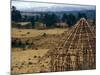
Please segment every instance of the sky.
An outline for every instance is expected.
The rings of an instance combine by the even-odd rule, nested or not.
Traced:
[[[37,7],[44,7],[56,5],[54,4],[42,3],[30,2],[24,2],[12,1],[12,5],[15,6],[17,7],[15,8],[21,9],[19,8],[24,8]]]
[[[24,1],[17,1],[19,0],[15,1],[12,0],[12,1],[11,5],[16,7],[18,10],[31,8],[40,7],[46,7],[57,6],[61,6],[74,7],[82,8],[82,7],[86,8],[95,9],[95,6],[89,6],[91,5],[87,6],[89,5],[84,6],[80,5],[73,5],[69,4],[71,5],[67,4],[56,4],[48,3],[44,3],[32,2],[33,1],[30,2],[26,1],[28,2]]]

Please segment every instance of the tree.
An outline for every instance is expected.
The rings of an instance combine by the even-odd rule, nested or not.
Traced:
[[[62,17],[62,21],[65,22],[67,22],[68,16],[68,15],[64,13]]]
[[[17,10],[15,6],[12,6],[11,11],[11,17],[12,21],[18,22],[21,21],[21,17],[22,18],[21,14],[19,10]]]
[[[12,6],[11,11],[16,11],[16,7],[14,6]]]
[[[56,22],[57,24],[58,18],[56,14],[52,14],[51,17],[51,21],[50,19],[51,23],[51,26],[54,27],[55,25]]]
[[[43,22],[44,23],[45,23],[47,27],[54,27],[56,22],[57,22],[58,18],[56,14],[52,13],[53,14],[45,14],[45,15],[42,20]]]
[[[67,22],[69,26],[70,27],[74,25],[75,25],[76,21],[76,17],[72,14],[69,14],[68,17]]]
[[[73,26],[76,22],[76,17],[72,14],[63,14],[62,19],[62,21],[67,23],[69,27]]]
[[[49,14],[45,14],[44,18],[42,19],[43,23],[44,23],[48,26],[47,27],[51,26],[48,24],[50,24],[49,22],[50,18],[49,20]]]
[[[78,13],[78,17],[77,20],[81,19],[79,18],[83,18],[87,19],[87,15],[84,13]]]
[[[23,23],[24,22],[28,21],[28,16],[26,15],[24,15],[22,19]]]
[[[35,19],[33,15],[30,19],[30,21],[32,24],[32,28],[34,28],[35,23]]]

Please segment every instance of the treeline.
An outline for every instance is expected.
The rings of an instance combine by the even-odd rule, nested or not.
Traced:
[[[22,16],[21,12],[18,10],[17,10],[15,6],[12,6],[11,13],[11,17],[13,22],[31,22],[32,23],[32,27],[34,27],[36,21],[37,22],[41,22],[45,24],[46,24],[47,27],[55,27],[56,23],[64,22],[68,24],[69,27],[74,26],[72,25],[76,25],[75,24],[79,19],[83,17],[87,19],[87,17],[85,13],[78,13],[78,16],[76,16],[73,14],[69,14],[65,13],[61,15],[63,16],[56,15],[55,13],[47,13],[43,14],[43,13],[39,15],[29,16],[26,15]]]

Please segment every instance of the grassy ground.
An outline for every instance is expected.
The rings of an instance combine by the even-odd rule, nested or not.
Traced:
[[[64,32],[65,31],[67,31],[67,29],[60,28],[48,29],[44,30],[30,29],[17,29],[13,28],[12,31],[11,35],[12,33],[12,37],[16,37],[20,38],[25,37],[35,37],[41,35],[45,34],[44,33],[48,34],[52,34],[50,35],[55,34],[60,34]]]
[[[35,50],[35,48],[31,49],[31,48],[23,50],[21,49],[23,48],[12,48],[12,64],[11,69],[12,67],[12,73],[30,73],[39,72],[43,70],[44,71],[49,71],[49,61],[47,61],[51,59],[46,59],[48,60],[44,61],[43,62],[38,64],[37,61],[43,56],[50,50],[50,48],[54,47],[59,41],[58,41],[61,36],[62,32],[63,34],[65,30],[66,31],[69,29],[62,29],[58,28],[52,29],[43,30],[29,29],[17,29],[13,28],[12,30],[12,34],[11,32],[13,38],[18,38],[23,40],[24,41],[28,40],[33,41],[36,46],[39,49]],[[40,36],[44,34],[44,33],[48,34],[47,35],[46,37]]]
[[[13,51],[12,54],[12,73],[25,73],[36,72],[40,72],[40,68],[41,70],[40,65],[42,65],[41,63],[39,66],[38,61],[44,54],[47,54],[45,53],[49,50],[48,49],[44,49],[34,50],[27,49],[26,51]]]

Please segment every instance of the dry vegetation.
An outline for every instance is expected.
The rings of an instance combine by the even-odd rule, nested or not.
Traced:
[[[93,33],[90,32],[90,28],[95,34],[95,28],[88,27],[87,23],[86,25],[87,22],[83,20],[82,23],[80,20],[78,23],[76,29],[75,27],[69,28],[64,29],[64,28],[47,29],[43,30],[31,29],[17,29],[13,28],[12,31],[12,36],[13,40],[12,41],[15,39],[17,43],[20,40],[25,46],[24,48],[16,47],[12,47],[12,67],[11,65],[12,74],[27,73],[45,72],[49,72],[51,71],[50,67],[51,69],[52,67],[52,71],[65,71],[60,68],[59,67],[59,66],[54,65],[53,67],[50,62],[52,61],[54,63],[57,61],[55,60],[59,61],[60,55],[61,52],[68,49],[66,49],[67,47],[68,45],[73,44],[73,46],[69,46],[73,48],[67,51],[69,52],[70,56],[73,52],[73,54],[76,54],[75,56],[71,56],[71,58],[71,59],[74,63],[77,62],[72,60],[74,60],[76,56],[78,56],[79,59],[78,62],[83,61],[82,51],[77,51],[76,46],[79,46],[79,48],[83,47],[83,44],[84,42],[84,49],[85,48],[91,47],[91,49],[95,49],[95,39],[93,44],[92,45],[93,39],[92,42],[88,41],[91,40],[90,38],[95,38],[95,35],[92,36],[94,37],[89,36]],[[95,60],[95,56],[93,54],[89,53],[92,50],[89,50],[88,54],[89,55],[91,55],[89,59],[90,60],[94,62]],[[68,71],[69,70],[76,70],[73,67],[74,64],[69,63],[71,68],[66,67]],[[55,54],[57,53],[59,58],[55,58],[57,57]],[[95,66],[95,62],[94,65],[90,65],[94,67],[93,68],[94,70]],[[78,33],[83,34],[84,31],[84,36],[82,35],[78,35],[80,34]],[[62,66],[60,63],[64,62],[61,60],[59,64]],[[80,43],[79,43],[82,39],[83,43]],[[76,52],[76,51],[81,53],[77,54],[76,53]],[[76,38],[80,36],[83,38]],[[74,44],[77,43],[77,40],[79,41],[78,43],[79,44]],[[70,36],[71,34],[71,38],[67,38]],[[28,45],[26,45],[26,42],[28,42]],[[86,40],[87,39],[89,40],[87,41],[83,41]],[[78,70],[79,69],[80,71],[80,68],[76,69]],[[64,69],[65,65],[64,65],[63,69]],[[89,34],[88,35],[88,36],[85,35]],[[69,40],[72,39],[72,41]],[[55,55],[53,56],[52,56],[53,54]],[[57,70],[54,69],[57,68]],[[66,56],[68,57],[67,54]],[[78,65],[79,67],[79,62]],[[87,65],[86,68],[87,70]],[[91,69],[92,69],[92,68],[88,68]],[[65,45],[66,47],[64,47]],[[87,58],[86,56],[85,58]],[[62,50],[59,50],[60,49]],[[84,67],[84,64],[83,65]],[[76,66],[77,68],[77,65]]]
[[[67,30],[67,29],[62,28],[61,30],[61,28],[47,29],[43,30],[31,29],[19,29],[13,28],[12,31],[12,37],[21,38],[26,37],[30,38],[28,37],[34,37],[42,35],[45,33],[48,34],[52,34],[50,35],[55,34],[60,34]]]
[[[12,74],[21,73],[25,73],[40,72],[48,72],[49,70],[49,66],[50,68],[49,63],[50,65],[49,60],[50,60],[49,58],[44,61],[39,63],[38,61],[39,61],[41,57],[45,55],[50,49],[51,48],[55,47],[55,45],[56,47],[58,43],[62,36],[62,34],[63,36],[66,31],[67,33],[68,28],[64,29],[59,28],[58,30],[58,28],[54,29],[39,30],[33,29],[17,29],[13,28],[12,31],[12,37],[22,41],[22,42],[26,42],[28,39],[31,43],[32,42],[35,44],[31,47],[33,48],[25,48],[25,49],[16,47],[12,48]],[[45,33],[46,35],[43,34]]]
[[[32,50],[29,50],[29,49],[25,51],[16,51],[12,52],[12,73],[22,73],[35,72],[39,72],[40,70],[40,66],[39,68],[38,60],[49,50],[47,49]]]

